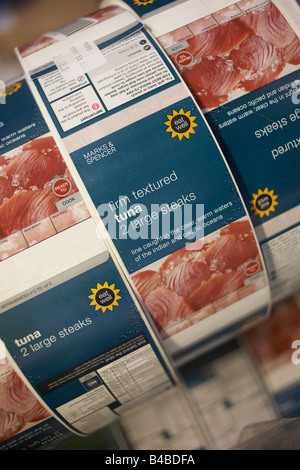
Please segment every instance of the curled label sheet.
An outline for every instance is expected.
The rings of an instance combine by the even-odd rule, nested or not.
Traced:
[[[101,235],[111,248],[150,320],[159,333],[166,351],[177,361],[182,361],[231,337],[257,320],[266,317],[269,311],[270,293],[264,262],[249,215],[231,171],[199,107],[178,73],[153,37],[134,14],[118,6],[111,6],[93,15],[99,21],[62,40],[44,37],[18,49],[17,53],[29,83],[49,126],[64,150],[64,158]],[[89,42],[93,43],[84,59],[72,53],[68,64],[56,63],[61,54],[67,61],[71,54],[63,54],[73,43],[81,52]],[[62,72],[71,73],[75,63],[73,79],[66,79]],[[86,73],[76,74],[84,63]],[[95,44],[99,50],[98,60],[95,55]]]

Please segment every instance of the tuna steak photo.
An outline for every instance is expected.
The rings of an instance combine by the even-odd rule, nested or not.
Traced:
[[[25,384],[11,366],[6,358],[0,361],[0,442],[3,442],[40,421],[50,417],[49,413],[41,404],[30,391]]]
[[[78,198],[78,202],[69,207],[62,210],[58,203],[65,197],[63,193],[58,195],[54,190],[54,183],[61,180],[60,191],[64,189],[65,184],[68,188],[68,197],[79,191],[53,138],[49,136],[43,136],[0,156],[0,262],[28,247],[80,222],[90,216],[84,202]]]
[[[241,219],[215,232],[209,236],[201,243],[197,240],[176,251],[145,269],[132,275],[132,279],[139,295],[150,313],[163,338],[168,337],[217,312],[265,286],[266,281],[263,275],[263,266],[249,220]]]
[[[292,67],[300,64],[300,40],[279,10],[272,2],[264,3],[246,12],[241,11],[237,17],[221,24],[215,22],[207,31],[198,32],[196,24],[192,23],[188,26],[194,37],[187,38],[184,51],[173,53],[170,57],[186,82],[201,109],[206,110],[215,108],[249,92],[253,91],[265,85],[290,72]],[[158,39],[163,47],[169,47],[175,44],[176,32],[172,32]],[[189,58],[188,63],[184,62],[185,53]]]

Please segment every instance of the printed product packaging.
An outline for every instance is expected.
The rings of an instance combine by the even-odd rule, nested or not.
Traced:
[[[300,328],[299,324],[300,306],[299,294],[277,304],[272,310],[270,318],[262,324],[251,329],[243,336],[244,344],[252,355],[263,376],[270,393],[273,395],[280,413],[280,417],[284,419],[293,419],[299,417],[300,409]]]
[[[241,434],[251,425],[269,422],[280,417],[279,412],[272,394],[267,387],[255,361],[247,349],[238,340],[234,340],[185,365],[181,369],[182,376],[192,398],[200,420],[206,427],[206,433],[213,449],[224,450],[231,449],[239,443]]]
[[[145,404],[137,408],[131,413],[121,419],[119,423],[121,432],[129,449],[136,450],[166,450],[175,451],[194,450],[209,450],[212,446],[212,442],[207,441],[207,436],[205,431],[205,436],[199,432],[199,428],[195,424],[195,417],[197,420],[197,412],[195,408],[187,407],[185,398],[178,389],[171,389],[163,396],[159,396]],[[203,428],[203,423],[201,420],[201,425]]]
[[[109,248],[97,234],[96,227],[69,171],[53,136],[44,120],[25,80],[21,79],[5,88],[5,104],[1,104],[0,113],[1,128],[0,141],[1,200],[0,213],[1,255],[0,270],[1,274],[0,331],[1,344],[0,369],[0,449],[33,449],[48,448],[74,435],[86,436],[113,422],[133,409],[137,405],[180,385],[179,381],[171,365]]]
[[[63,145],[69,169],[98,227],[99,235],[105,237],[119,261],[125,274],[131,279],[139,299],[159,331],[166,351],[179,361],[234,334],[247,324],[268,314],[269,288],[263,262],[250,220],[232,175],[208,126],[188,89],[158,44],[133,14],[119,7],[112,6],[97,12],[59,31],[53,32],[19,48],[17,53],[32,89],[49,126]]]
[[[232,341],[184,365],[181,369],[181,373],[191,399],[195,413],[204,429],[211,449],[216,450],[228,450],[239,444],[241,437],[250,426],[259,426],[263,423],[272,422],[280,417],[279,411],[270,392],[267,388],[255,362],[247,349],[236,341]],[[193,420],[189,418],[189,414],[176,391],[170,390],[167,396],[156,399],[134,411],[120,421],[120,426],[130,449],[163,449],[168,450],[201,449],[205,448],[205,443],[193,428]]]
[[[57,421],[38,399],[30,388],[26,385],[7,358],[4,343],[0,343],[0,388],[1,392],[0,407],[0,450],[33,450],[40,449],[47,450],[72,438],[75,435],[63,425]]]
[[[296,292],[300,285],[300,252],[299,235],[300,225],[299,154],[300,82],[299,78],[300,50],[299,28],[300,6],[293,0],[242,0],[238,1],[222,0],[205,1],[191,0],[176,1],[168,0],[125,0],[116,4],[124,5],[142,19],[145,25],[156,38],[180,73],[202,110],[224,153],[244,199],[264,255],[269,276],[273,301],[278,301]],[[106,4],[116,3],[110,0]]]

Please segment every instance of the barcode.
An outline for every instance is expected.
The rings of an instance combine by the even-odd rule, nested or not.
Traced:
[[[55,30],[51,32],[63,35],[67,37],[68,37],[87,27],[91,26],[93,24],[97,23],[97,20],[93,19],[83,18],[79,18],[79,19]]]

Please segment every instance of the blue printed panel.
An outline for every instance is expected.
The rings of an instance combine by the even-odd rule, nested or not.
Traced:
[[[6,89],[5,104],[0,104],[0,154],[4,154],[49,132],[49,130],[35,101],[33,100],[31,92],[25,80],[22,80],[10,85]]]
[[[168,369],[149,331],[113,262],[110,258],[108,261],[0,315],[1,338],[5,343],[9,352],[35,390],[52,410],[86,393],[87,389],[92,390],[103,383],[96,370],[145,345],[149,345],[166,373],[166,380],[170,378]],[[121,405],[115,397],[112,401],[112,407]]]
[[[148,240],[160,236],[169,235],[169,239],[176,239],[176,232],[171,232],[178,227],[178,217],[182,216],[180,228],[184,222],[184,210],[189,206],[193,223],[190,228],[197,229],[196,216],[197,206],[204,206],[205,220],[204,235],[211,233],[245,215],[245,211],[231,176],[205,123],[192,99],[188,98],[168,107],[89,145],[71,154],[73,160],[88,191],[101,217],[110,230],[109,221],[115,222],[110,233],[129,271],[133,272],[149,264],[149,260],[143,258],[137,266],[131,253],[141,244],[141,240]],[[174,244],[170,243],[161,251],[150,257],[152,262],[184,246],[189,240],[189,235]],[[170,222],[169,230],[163,228],[163,210],[159,212],[160,220],[156,219],[157,206],[166,208],[166,215]],[[157,222],[160,231],[153,236],[151,231]],[[152,216],[147,225],[145,216]],[[224,204],[227,209],[219,210]]]
[[[128,4],[140,17],[142,17],[146,14],[151,12],[157,9],[168,5],[175,2],[173,1],[175,0],[124,0],[124,3]]]
[[[75,436],[54,418],[50,418],[22,432],[0,443],[0,450],[49,450],[58,445],[60,445]]]
[[[288,419],[299,418],[300,416],[300,386],[298,382],[292,386],[275,394],[275,399],[279,408],[282,418]]]
[[[300,117],[299,94],[293,85],[300,75],[299,70],[244,96],[218,108],[206,114],[206,118],[220,143],[238,184],[250,213],[255,226],[283,213],[299,204],[300,200],[299,179],[299,164],[300,140],[299,127]],[[264,192],[265,188],[275,196],[273,210],[261,217],[252,210],[254,195],[258,195],[260,191]]]

